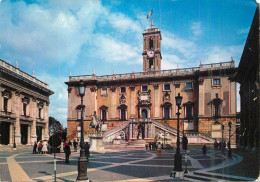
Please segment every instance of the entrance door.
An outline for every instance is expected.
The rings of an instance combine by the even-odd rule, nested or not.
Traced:
[[[27,144],[28,130],[28,125],[24,124],[21,124],[21,143],[25,145],[26,144]]]
[[[9,143],[10,131],[9,133],[10,129],[10,123],[6,122],[0,122],[0,144],[8,145]]]
[[[142,119],[148,118],[147,117],[147,110],[146,109],[142,109],[141,113],[142,117]]]
[[[144,139],[145,137],[145,128],[143,124],[139,124],[138,128],[138,132],[137,139],[141,139],[139,138]]]

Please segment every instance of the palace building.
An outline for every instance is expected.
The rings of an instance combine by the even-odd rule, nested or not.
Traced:
[[[12,145],[15,140],[16,145],[29,145],[33,143],[38,140],[49,139],[48,130],[49,106],[49,96],[55,93],[48,89],[48,84],[47,84],[28,74],[24,72],[18,68],[18,62],[15,67],[4,61],[0,59],[0,144]]]
[[[94,74],[90,75],[70,76],[66,83],[68,87],[68,105],[67,128],[67,136],[68,140],[73,140],[79,136],[80,117],[81,111],[78,106],[80,105],[80,97],[77,90],[80,80],[83,80],[86,87],[86,92],[83,98],[83,102],[85,106],[84,115],[84,125],[85,135],[94,131],[88,129],[91,120],[90,116],[96,111],[107,129],[103,134],[103,142],[114,142],[119,139],[124,139],[130,141],[141,140],[152,141],[155,139],[158,141],[163,140],[169,143],[176,143],[177,130],[177,108],[175,98],[179,93],[183,98],[180,113],[180,128],[181,134],[185,133],[189,140],[189,143],[212,143],[215,139],[228,141],[229,128],[227,123],[231,122],[234,127],[236,120],[236,84],[228,78],[236,72],[234,61],[211,64],[200,64],[198,67],[167,70],[161,70],[161,64],[162,60],[161,47],[162,40],[161,31],[152,24],[151,28],[143,32],[143,72],[98,76]],[[231,143],[234,147],[236,139],[235,128],[232,126],[231,136]],[[221,129],[223,124],[224,130]]]

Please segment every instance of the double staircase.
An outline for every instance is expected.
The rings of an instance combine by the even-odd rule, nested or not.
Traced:
[[[192,132],[190,133],[186,133],[185,135],[187,136],[189,144],[194,143],[192,144],[210,143],[214,143],[215,140],[212,138],[204,134],[197,132]],[[131,122],[132,121],[125,121],[116,127],[104,133],[103,134],[103,142],[112,142],[115,138],[115,137],[119,135],[120,132],[128,127]],[[177,136],[177,129],[173,128],[155,120],[151,119],[149,119],[149,122],[152,122],[153,126],[157,128],[163,132],[166,132],[170,134],[170,135]],[[140,145],[144,146],[147,141],[147,140],[138,139],[130,141],[129,140],[128,144],[132,145]],[[180,138],[182,138],[182,132],[180,132]]]

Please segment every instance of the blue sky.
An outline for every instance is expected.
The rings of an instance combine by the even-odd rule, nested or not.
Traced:
[[[188,67],[197,67],[202,59],[202,64],[230,61],[232,55],[238,65],[257,4],[252,0],[120,0],[105,1],[91,0],[55,0],[44,1],[36,0],[25,1],[7,0],[0,0],[0,58],[14,65],[18,60],[20,69],[30,74],[34,71],[36,77],[48,82],[49,88],[56,93],[50,97],[50,115],[56,118],[66,126],[67,110],[67,88],[64,82],[68,80],[70,71],[73,75],[85,75],[92,74],[94,69],[97,75],[101,75],[117,73],[137,72],[142,71],[142,32],[149,27],[153,18],[155,27],[160,28],[162,35],[162,69],[169,69]],[[152,8],[154,14],[147,21],[146,16]]]

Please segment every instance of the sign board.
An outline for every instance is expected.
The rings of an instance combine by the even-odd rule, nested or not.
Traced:
[[[140,99],[143,100],[148,100],[148,95],[141,95]]]
[[[81,131],[81,126],[77,126],[77,131]]]
[[[221,130],[221,125],[220,124],[214,125],[213,123],[212,128],[212,130]]]
[[[222,132],[220,131],[212,131],[212,138],[221,138],[222,136]]]
[[[191,122],[184,122],[184,129],[187,130],[194,130],[194,122],[193,121]]]

